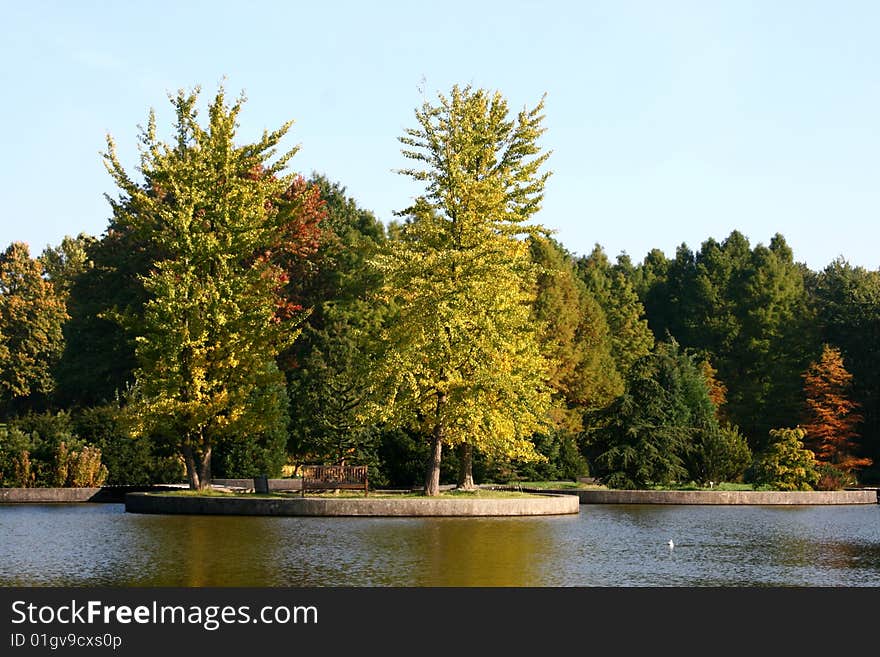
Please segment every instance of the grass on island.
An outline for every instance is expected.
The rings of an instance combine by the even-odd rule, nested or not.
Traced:
[[[646,490],[667,491],[768,491],[773,489],[767,485],[756,486],[752,484],[726,482],[714,483],[710,486],[691,482],[681,482],[681,483],[658,485],[649,485],[645,487]],[[500,486],[526,489],[545,490],[611,490],[605,485],[598,483],[586,483],[567,480],[565,481],[513,481],[506,483],[493,484]]]
[[[661,491],[665,490],[680,491],[771,491],[775,489],[767,485],[762,485],[756,486],[752,484],[744,483],[740,483],[720,482],[711,486],[699,484],[692,482],[687,483],[660,485],[647,487],[651,490]]]
[[[526,489],[551,490],[577,490],[606,489],[607,487],[601,484],[580,482],[567,480],[561,481],[513,481],[505,483],[494,484],[494,485]]]
[[[479,488],[475,490],[462,490],[454,489],[441,493],[440,497],[467,498],[477,498],[481,499],[492,498],[506,498],[529,497],[530,493],[506,490],[496,490]]]
[[[265,498],[284,496],[275,493],[263,494],[247,493],[243,491],[238,491],[212,488],[199,490],[184,488],[172,491],[161,491],[147,494],[160,496],[179,497],[241,497],[245,496],[250,497],[267,497]]]
[[[733,491],[758,491],[773,490],[769,485],[756,486],[751,484],[724,482],[715,483],[710,486],[690,481],[674,484],[668,484],[644,487],[648,490],[710,490]],[[531,488],[541,490],[611,490],[607,486],[597,483],[590,484],[572,481],[517,481],[502,485],[523,488]]]
[[[726,482],[714,483],[710,486],[701,484],[692,481],[669,484],[645,486],[644,490],[669,491],[769,491],[774,489],[767,485],[756,486],[748,483],[734,482]],[[498,485],[544,490],[542,489],[575,490],[613,490],[600,483],[588,483],[568,481],[519,481]]]

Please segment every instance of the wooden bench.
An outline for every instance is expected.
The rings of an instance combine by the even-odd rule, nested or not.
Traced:
[[[314,465],[302,467],[302,496],[304,497],[307,490],[327,490],[346,489],[363,490],[365,495],[368,496],[368,466]]]

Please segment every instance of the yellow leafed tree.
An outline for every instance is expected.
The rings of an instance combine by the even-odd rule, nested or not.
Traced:
[[[420,127],[406,131],[404,155],[425,167],[400,172],[426,184],[426,193],[402,213],[409,218],[399,235],[374,262],[385,278],[380,295],[397,310],[384,335],[385,350],[375,368],[374,385],[379,392],[374,410],[383,419],[412,426],[430,439],[431,451],[425,482],[426,495],[438,494],[442,446],[462,446],[466,464],[474,448],[488,454],[524,460],[541,458],[528,438],[546,425],[550,399],[547,377],[548,365],[538,345],[539,328],[531,317],[537,273],[521,235],[542,230],[523,223],[539,209],[547,174],[538,170],[549,154],[540,152],[536,142],[541,133],[542,104],[509,120],[506,101],[497,93],[454,87],[450,97],[440,96],[436,107],[426,103],[415,113]],[[468,471],[462,484],[473,485]]]
[[[283,375],[276,366],[275,357],[297,337],[303,313],[284,298],[285,273],[275,260],[300,245],[290,237],[296,230],[299,208],[291,190],[296,190],[296,176],[284,171],[296,148],[276,156],[276,148],[290,127],[290,122],[252,144],[235,145],[237,118],[245,99],[228,106],[222,86],[209,106],[207,127],[199,123],[196,108],[199,90],[170,98],[176,112],[176,141],[170,144],[160,141],[153,113],[141,137],[141,184],[129,177],[118,159],[112,139],[108,139],[106,166],[121,191],[119,200],[111,200],[115,230],[133,231],[160,256],[142,280],[149,297],[141,317],[119,317],[135,337],[138,366],[133,387],[127,397],[127,414],[136,432],[160,431],[177,439],[191,489],[210,487],[212,452],[221,439],[236,440],[273,431],[285,422],[286,399]]]

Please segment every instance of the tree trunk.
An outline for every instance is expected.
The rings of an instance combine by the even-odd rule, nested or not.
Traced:
[[[431,454],[429,459],[425,482],[425,496],[435,496],[439,495],[440,466],[441,462],[442,444],[442,432],[441,427],[438,423],[434,430],[431,443]]]
[[[197,490],[202,490],[210,487],[211,483],[211,465],[212,447],[208,446],[200,452],[190,444],[186,444],[182,448],[186,469],[187,479],[190,489]]]
[[[425,481],[425,496],[435,496],[439,495],[440,470],[442,451],[443,429],[443,425],[441,417],[441,411],[446,402],[447,398],[445,394],[438,394],[435,423],[431,443],[431,453],[429,458]]]
[[[462,443],[459,448],[460,465],[458,483],[458,488],[462,490],[475,490],[476,486],[474,482],[472,469],[473,463],[473,445],[466,443]]]
[[[182,452],[184,457],[187,479],[190,489],[196,490],[200,488],[200,481],[199,474],[193,449],[191,445],[184,445],[182,448]]]
[[[199,467],[199,489],[205,489],[210,487],[212,481],[211,466],[212,448],[209,444],[202,452]]]

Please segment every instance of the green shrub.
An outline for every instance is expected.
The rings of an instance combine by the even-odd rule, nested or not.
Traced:
[[[35,475],[31,467],[30,452],[31,446],[29,436],[17,428],[0,425],[0,487],[32,487],[35,482]]]
[[[101,463],[101,451],[98,447],[88,445],[72,433],[71,417],[66,413],[42,413],[26,415],[15,419],[10,426],[0,426],[0,486],[9,487],[94,487],[101,486],[107,478],[107,468]]]
[[[74,452],[70,454],[68,469],[67,485],[73,487],[98,487],[103,485],[108,475],[108,470],[101,462],[101,450],[93,446],[84,448],[79,452]]]
[[[287,442],[287,434],[282,432],[268,432],[259,436],[231,437],[219,440],[215,446],[212,458],[212,472],[214,477],[223,478],[247,478],[264,474],[274,478],[279,476],[287,458],[286,448]]]
[[[818,484],[820,476],[817,470],[817,463],[812,452],[804,448],[803,441],[805,433],[801,428],[791,429],[770,430],[771,441],[766,450],[756,458],[750,471],[750,477],[757,485],[767,485],[777,490],[811,490]]]
[[[9,424],[28,434],[37,433],[45,443],[51,445],[52,451],[60,441],[68,439],[74,432],[73,424],[70,413],[63,411],[53,413],[48,411],[39,413],[31,412],[10,420]]]
[[[154,435],[132,436],[122,420],[119,406],[110,404],[83,409],[73,417],[73,425],[78,436],[101,450],[102,462],[108,469],[106,485],[127,485],[131,486],[178,482],[184,479],[183,467],[170,441],[162,436]]]
[[[486,475],[493,481],[502,481],[515,480],[538,481],[574,480],[580,476],[589,475],[589,466],[581,452],[575,434],[562,430],[531,436],[536,451],[547,459],[542,462],[496,462],[488,464]]]
[[[13,475],[11,485],[15,487],[33,487],[35,484],[35,475],[32,471],[29,452],[24,450],[12,459],[13,469]]]
[[[746,439],[736,427],[711,427],[700,432],[686,459],[689,474],[692,479],[703,484],[710,482],[739,482],[752,462],[752,454]]]
[[[815,487],[818,490],[841,490],[848,486],[852,486],[856,484],[856,477],[851,473],[843,472],[831,464],[819,462],[816,469],[819,476],[818,481]]]

